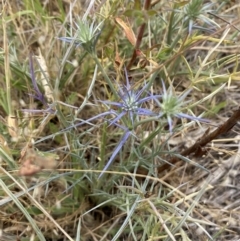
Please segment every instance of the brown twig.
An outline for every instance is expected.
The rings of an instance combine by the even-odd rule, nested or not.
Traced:
[[[135,60],[140,53],[139,49],[140,47],[140,46],[143,36],[146,24],[147,23],[143,23],[140,27],[138,33],[135,46],[134,53],[133,51],[132,57],[128,65],[127,64],[127,69],[129,70],[133,64]],[[151,0],[145,0],[144,6],[144,10],[148,10],[151,4]]]
[[[223,124],[220,126],[215,130],[208,135],[205,135],[205,134],[193,145],[187,149],[183,151],[180,155],[183,156],[187,156],[191,154],[191,153],[195,153],[195,155],[196,155],[201,152],[202,147],[203,147],[214,139],[215,139],[220,135],[228,132],[240,119],[240,107],[239,109],[235,111],[231,117]],[[164,164],[158,168],[158,173],[160,173],[169,168],[171,166],[170,165],[166,163]],[[173,157],[169,162],[170,164],[174,164],[181,160],[180,159],[176,157]]]

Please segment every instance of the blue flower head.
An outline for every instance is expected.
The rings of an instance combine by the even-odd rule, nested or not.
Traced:
[[[142,108],[142,104],[149,101],[154,100],[158,97],[160,97],[160,94],[159,96],[153,95],[147,91],[150,85],[146,84],[140,89],[133,89],[133,88],[130,84],[126,69],[125,70],[126,85],[120,86],[121,85],[116,86],[118,87],[117,94],[118,92],[119,102],[104,101],[100,101],[100,102],[109,106],[114,106],[115,108],[114,109],[109,107],[110,110],[115,113],[116,117],[111,121],[111,124],[114,124],[120,119],[124,116],[127,116],[131,122],[132,126],[134,123],[134,121],[138,121],[140,115],[141,116],[152,116],[157,115],[153,112],[145,108]],[[115,110],[117,106],[117,111],[115,111]]]

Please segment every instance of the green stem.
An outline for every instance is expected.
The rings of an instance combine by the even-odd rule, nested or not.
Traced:
[[[9,116],[14,114],[12,113],[11,100],[11,91],[10,74],[9,56],[9,49],[8,45],[7,32],[5,20],[3,19],[2,23],[3,25],[3,30],[4,48],[5,53],[4,65],[5,71],[6,87],[6,91],[8,114]]]
[[[92,54],[92,56],[95,62],[99,68],[105,79],[107,83],[112,91],[115,98],[119,98],[119,96],[116,90],[115,89],[114,85],[113,85],[111,80],[110,79],[107,75],[102,66],[99,60],[95,54]]]

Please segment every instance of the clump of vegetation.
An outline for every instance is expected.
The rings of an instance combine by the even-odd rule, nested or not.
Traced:
[[[239,77],[237,42],[240,30],[237,15],[240,7],[231,1],[205,1],[201,0],[183,1],[125,1],[44,1],[22,1],[6,0],[1,3],[0,83],[1,141],[0,149],[1,157],[0,177],[1,195],[0,240],[55,240],[136,240],[142,241],[149,240],[233,240],[239,237],[237,201],[239,194],[236,187],[239,145],[234,126],[240,118],[236,96]]]

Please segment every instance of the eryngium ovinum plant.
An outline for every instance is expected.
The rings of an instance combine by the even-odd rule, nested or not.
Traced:
[[[79,126],[83,124],[90,123],[97,119],[102,119],[104,123],[108,122],[108,127],[114,126],[121,131],[122,135],[106,163],[99,177],[101,177],[113,162],[123,147],[131,140],[131,146],[138,137],[135,130],[140,127],[146,125],[146,123],[155,122],[157,121],[163,128],[158,130],[164,131],[168,125],[168,132],[171,134],[174,130],[173,122],[175,118],[186,118],[195,121],[206,122],[207,120],[184,113],[187,108],[188,103],[185,99],[191,90],[189,90],[180,95],[176,95],[172,86],[167,90],[165,86],[164,80],[162,80],[162,93],[157,94],[153,94],[150,90],[157,75],[153,75],[150,79],[145,80],[144,84],[140,87],[136,87],[129,82],[128,73],[124,67],[124,73],[125,79],[123,82],[127,84],[122,85],[110,80],[98,59],[95,51],[96,39],[101,33],[101,24],[95,26],[94,23],[90,24],[86,21],[82,21],[76,23],[77,29],[74,37],[60,37],[59,39],[68,43],[73,42],[78,47],[82,47],[94,60],[96,64],[101,71],[105,79],[111,90],[114,101],[106,100],[98,100],[97,103],[105,106],[107,110],[84,121],[75,124],[66,129],[68,129]],[[158,108],[149,109],[150,106],[154,106]]]

